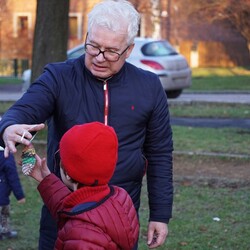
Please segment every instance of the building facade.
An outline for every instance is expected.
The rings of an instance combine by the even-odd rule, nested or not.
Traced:
[[[227,25],[222,24],[216,25],[211,25],[205,24],[201,25],[193,24],[182,18],[179,9],[180,0],[129,0],[141,14],[141,20],[139,36],[148,37],[160,38],[169,40],[176,49],[185,56],[192,67],[227,66],[249,65],[249,53],[247,49],[246,42],[237,31]],[[36,0],[0,0],[0,75],[8,75],[13,69],[13,63],[18,75],[25,69],[31,67],[31,63],[34,31],[36,15]],[[87,14],[93,6],[102,0],[89,1],[75,0],[70,0],[69,25],[68,49],[72,48],[77,45],[84,42],[86,32]]]

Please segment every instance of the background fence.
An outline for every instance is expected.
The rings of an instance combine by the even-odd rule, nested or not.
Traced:
[[[21,77],[24,70],[28,69],[29,67],[29,60],[27,59],[0,59],[0,76],[8,76]]]

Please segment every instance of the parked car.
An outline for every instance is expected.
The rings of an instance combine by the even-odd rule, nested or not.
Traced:
[[[161,40],[150,38],[139,38],[139,37],[135,39],[135,46],[130,56],[127,60],[129,62],[140,68],[156,73],[159,77],[162,85],[166,93],[169,98],[177,98],[182,92],[182,90],[191,86],[191,70],[184,56],[180,54],[165,40]],[[84,44],[81,44],[72,49],[68,50],[67,55],[68,58],[75,58],[81,55],[85,52],[84,48]],[[31,72],[30,68],[23,73],[23,90],[27,89],[30,83]]]
[[[166,93],[169,98],[177,98],[181,94],[183,89],[191,86],[191,70],[189,66],[185,57],[177,52],[170,44],[168,41],[149,38],[141,38],[137,37],[135,41],[135,46],[130,56],[127,61],[143,69],[151,71],[155,73],[159,76],[161,83]]]

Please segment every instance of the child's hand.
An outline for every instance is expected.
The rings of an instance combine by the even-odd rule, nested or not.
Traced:
[[[40,183],[45,177],[51,173],[49,169],[48,168],[46,161],[46,158],[41,159],[36,153],[35,157],[36,159],[36,163],[32,171],[29,175],[30,176],[36,180]]]

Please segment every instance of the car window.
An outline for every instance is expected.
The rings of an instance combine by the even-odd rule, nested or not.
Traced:
[[[172,46],[168,43],[164,41],[153,41],[155,42],[150,42],[143,45],[141,49],[142,53],[146,56],[163,56],[174,55],[178,54]]]
[[[77,49],[73,51],[69,52],[67,56],[68,56],[68,59],[76,58],[84,54],[85,52],[85,48],[83,47],[78,49]]]

